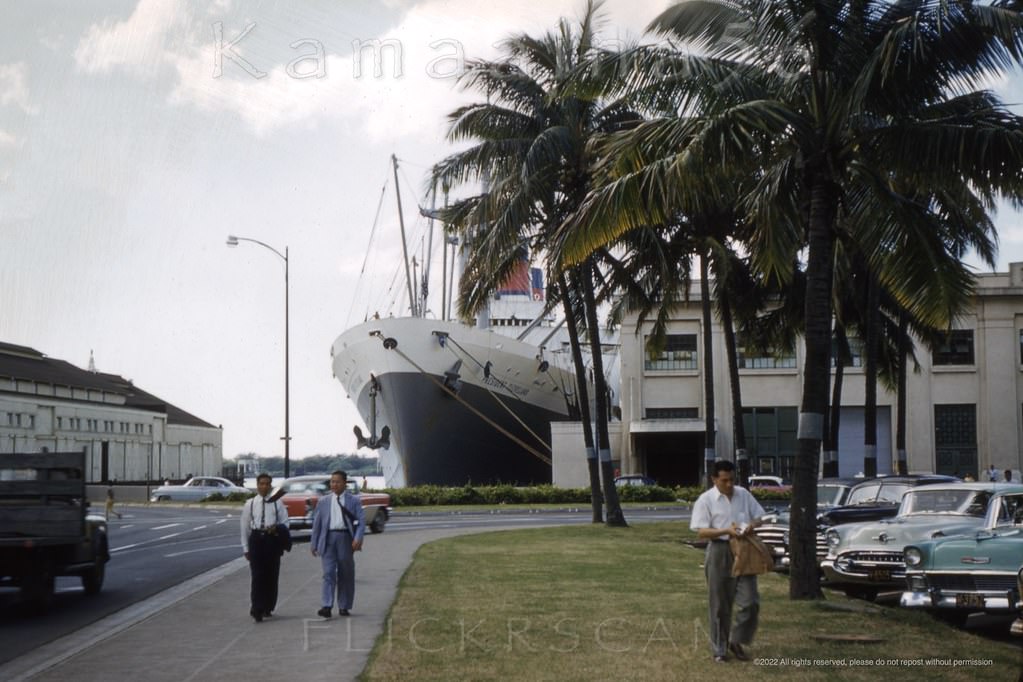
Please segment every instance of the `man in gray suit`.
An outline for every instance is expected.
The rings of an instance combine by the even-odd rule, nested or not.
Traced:
[[[365,527],[365,517],[359,497],[347,490],[347,474],[342,471],[333,471],[330,480],[331,492],[320,498],[315,509],[310,543],[312,555],[321,557],[323,576],[321,604],[318,615],[325,618],[330,618],[336,594],[339,615],[348,616],[354,600],[354,579],[355,573],[354,552],[361,550]]]

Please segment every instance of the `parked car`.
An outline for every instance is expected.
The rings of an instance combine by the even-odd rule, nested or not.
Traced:
[[[631,486],[651,486],[656,485],[656,481],[649,477],[637,474],[630,474],[616,477],[614,481],[616,487]]]
[[[764,517],[764,523],[753,531],[773,552],[776,570],[784,571],[788,569],[790,562],[788,546],[789,541],[790,512],[787,506],[782,510],[775,511]],[[817,492],[818,523],[825,512],[844,503],[853,487],[866,481],[862,478],[825,478],[818,481]],[[818,562],[826,555],[826,545],[819,539],[817,550]]]
[[[752,490],[756,489],[765,490],[770,490],[782,492],[787,492],[791,491],[791,484],[783,480],[781,477],[772,475],[758,475],[750,475],[748,490]]]
[[[844,504],[832,508],[822,516],[821,521],[823,526],[833,526],[848,523],[856,523],[894,517],[898,512],[900,504],[905,493],[917,486],[960,482],[958,478],[951,476],[932,474],[889,476],[865,480],[850,491]]]
[[[1019,596],[1018,577],[1023,560],[1023,485],[1002,484],[1003,488],[997,492],[989,505],[983,527],[972,534],[960,537],[942,538],[911,544],[904,548],[906,568],[906,589],[899,602],[906,607],[927,609],[948,620],[961,623],[973,612],[1012,613],[1018,611]]]
[[[201,501],[216,493],[225,496],[234,493],[251,494],[250,490],[236,485],[227,479],[216,477],[192,477],[183,484],[179,485],[163,485],[151,492],[151,502],[168,501]]]
[[[924,540],[968,534],[984,527],[990,506],[1004,491],[1023,492],[1022,486],[991,483],[953,483],[918,486],[905,494],[896,517],[876,522],[847,524],[833,527],[827,531],[828,554],[821,564],[826,581],[831,585],[844,589],[848,595],[873,599],[881,589],[893,589],[905,586],[906,570],[902,548]]]
[[[282,482],[281,487],[284,493],[281,498],[287,509],[290,529],[295,530],[311,529],[315,507],[320,497],[330,492],[330,474],[325,474],[291,477]],[[348,491],[358,496],[363,506],[367,528],[373,533],[382,533],[392,511],[390,494],[361,492],[357,481],[353,478],[348,480]]]

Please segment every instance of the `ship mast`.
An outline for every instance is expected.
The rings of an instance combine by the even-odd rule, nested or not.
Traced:
[[[403,254],[411,313],[413,317],[419,316],[417,309],[417,300],[413,291],[413,279],[411,275],[408,255],[406,235],[401,202],[399,178],[398,175],[398,162],[396,156],[392,153],[392,160],[398,211],[398,215],[401,233]]]

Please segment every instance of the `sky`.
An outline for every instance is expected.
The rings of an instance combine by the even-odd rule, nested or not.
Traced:
[[[331,372],[330,347],[337,335],[374,312],[401,314],[400,240],[390,157],[395,154],[412,248],[424,242],[428,224],[416,216],[415,204],[428,205],[423,183],[428,167],[457,149],[445,140],[446,114],[477,96],[459,91],[454,80],[464,59],[496,58],[500,40],[516,33],[538,34],[553,28],[560,17],[579,18],[583,0],[294,0],[0,0],[0,337],[0,341],[24,345],[85,368],[93,356],[97,370],[117,375],[223,429],[223,454],[283,454],[285,262],[269,250],[247,241],[229,249],[228,234],[258,240],[289,256],[291,457],[356,451],[351,428],[362,420]],[[609,45],[637,36],[669,0],[608,0],[600,37]],[[1023,221],[1014,211],[999,212],[999,272],[1023,257]],[[1007,102],[1023,102],[1023,89],[1014,77],[995,85]],[[376,65],[373,46],[384,56]]]

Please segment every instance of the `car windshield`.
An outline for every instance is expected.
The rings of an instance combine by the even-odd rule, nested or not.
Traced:
[[[880,487],[880,483],[873,483],[875,484],[863,485],[858,486],[852,490],[846,503],[849,505],[861,504],[873,501],[877,496],[878,491]]]
[[[981,517],[985,515],[990,495],[988,491],[964,490],[946,490],[915,490],[906,495],[903,501],[900,515],[918,514],[957,514]]]
[[[912,486],[905,484],[882,484],[877,498],[878,502],[886,502],[898,504],[902,499],[905,493],[911,490]]]
[[[329,484],[323,481],[296,481],[286,485],[286,493],[309,493],[324,494],[329,488]]]
[[[819,484],[817,487],[817,500],[818,506],[836,506],[842,504],[842,499],[849,488],[847,486]]]

